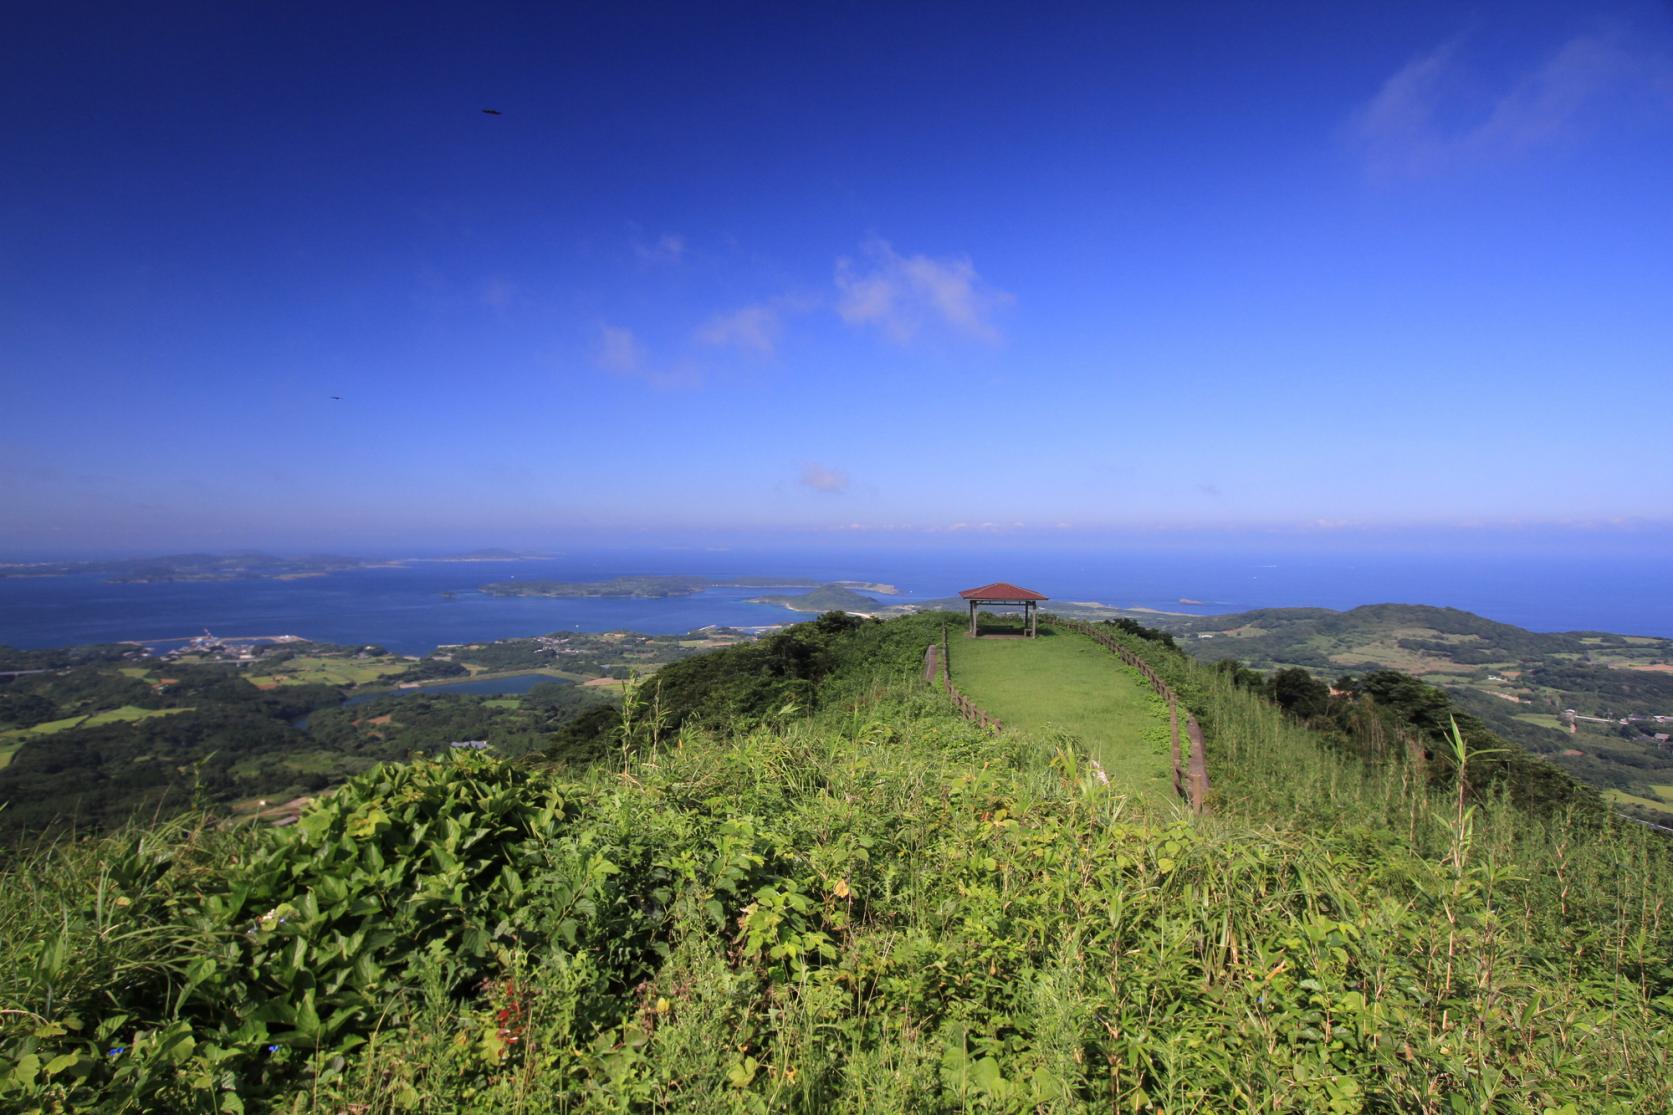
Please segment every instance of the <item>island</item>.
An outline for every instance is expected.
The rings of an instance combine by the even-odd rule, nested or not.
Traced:
[[[827,585],[805,578],[760,577],[714,578],[702,576],[659,575],[655,576],[621,576],[605,580],[580,582],[545,580],[501,580],[482,585],[479,591],[496,596],[574,598],[627,598],[658,599],[693,595],[710,589],[735,588],[862,589],[884,595],[894,595],[899,591],[893,585],[854,581],[840,581]],[[869,605],[877,605],[875,600],[866,600]]]
[[[751,599],[748,603],[772,605],[803,613],[820,613],[839,611],[865,616],[879,615],[883,608],[879,601],[855,591],[840,582],[820,586],[807,593],[788,595],[768,595]]]
[[[325,554],[286,558],[258,552],[223,554],[179,554],[151,558],[29,563],[0,563],[0,578],[99,575],[111,584],[139,584],[189,582],[220,582],[250,580],[295,580],[351,570],[398,567],[400,561],[369,561],[345,556]]]

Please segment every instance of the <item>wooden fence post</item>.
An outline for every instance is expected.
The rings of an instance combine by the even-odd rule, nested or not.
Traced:
[[[1173,779],[1176,796],[1187,797],[1183,774],[1179,722],[1177,701],[1170,698],[1169,704],[1170,714],[1171,754]]]

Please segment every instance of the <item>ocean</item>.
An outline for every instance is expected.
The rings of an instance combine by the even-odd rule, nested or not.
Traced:
[[[401,567],[354,570],[298,580],[108,584],[96,575],[0,579],[0,644],[31,648],[126,640],[151,641],[198,635],[207,629],[220,636],[294,635],[335,644],[377,643],[399,653],[423,654],[440,644],[498,639],[568,630],[678,633],[709,625],[758,627],[804,620],[806,615],[746,601],[771,589],[720,588],[668,599],[495,597],[478,591],[482,583],[507,579],[599,580],[620,575],[760,576],[891,583],[902,590],[892,601],[936,600],[993,580],[1011,581],[1055,598],[1207,615],[1267,607],[1314,606],[1341,609],[1372,603],[1413,603],[1456,607],[1535,630],[1594,630],[1673,637],[1673,559],[1663,555],[1379,554],[1254,549],[1049,549],[1044,547],[961,551],[826,549],[766,550],[600,550],[542,559],[498,562],[416,561]]]

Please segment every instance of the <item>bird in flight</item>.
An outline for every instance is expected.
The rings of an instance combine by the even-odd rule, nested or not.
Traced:
[[[341,400],[341,396],[333,395],[329,397],[334,400]]]
[[[501,116],[504,114],[501,111],[493,108],[484,108],[480,111],[484,114],[494,116]]]

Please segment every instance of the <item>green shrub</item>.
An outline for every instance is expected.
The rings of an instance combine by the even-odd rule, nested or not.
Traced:
[[[1152,811],[1096,777],[1073,747],[970,727],[914,675],[937,620],[837,632],[813,704],[734,729],[672,728],[655,746],[586,770],[550,771],[474,755],[383,768],[349,782],[287,830],[221,832],[190,822],[42,849],[7,862],[0,892],[0,1105],[29,1110],[682,1111],[1648,1111],[1668,1108],[1673,990],[1666,853],[1645,831],[1528,812],[1500,793],[1471,803],[1434,791],[1395,755],[1378,764],[1332,748],[1254,692],[1142,648],[1205,722],[1216,786],[1215,810],[1196,823]]]

